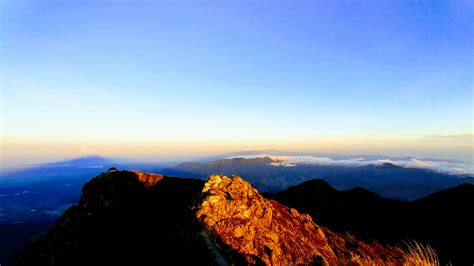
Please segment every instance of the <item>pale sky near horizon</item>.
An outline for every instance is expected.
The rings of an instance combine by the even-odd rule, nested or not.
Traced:
[[[370,153],[459,159],[473,162],[473,33],[474,3],[470,1],[149,1],[55,1],[1,0],[1,117],[2,165],[17,165],[94,153],[103,155],[147,158],[155,156],[201,154],[254,149],[275,149],[351,153]]]

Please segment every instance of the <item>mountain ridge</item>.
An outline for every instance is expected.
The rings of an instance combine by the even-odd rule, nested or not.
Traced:
[[[238,177],[211,176],[207,182],[195,179],[185,179],[152,174],[111,169],[86,183],[79,204],[69,208],[59,221],[39,240],[29,245],[15,257],[14,265],[45,264],[49,261],[55,261],[55,265],[77,265],[95,263],[128,263],[143,264],[158,258],[160,262],[216,264],[216,257],[208,243],[228,260],[236,262],[256,263],[260,261],[266,263],[314,263],[326,265],[338,261],[351,261],[363,259],[374,261],[400,261],[404,259],[402,250],[397,247],[384,246],[374,242],[362,242],[350,236],[333,232],[314,224],[310,216],[263,197],[245,181]],[[292,242],[305,237],[309,240]]]
[[[393,244],[410,239],[414,239],[430,245],[438,251],[442,263],[450,262],[456,265],[468,265],[474,262],[474,257],[469,250],[473,248],[470,240],[474,235],[471,225],[474,221],[470,214],[474,200],[474,184],[464,184],[437,192],[417,200],[409,202],[387,199],[365,189],[355,189],[342,191],[332,188],[325,182],[321,180],[310,180],[276,193],[265,193],[266,197],[280,202],[288,206],[309,214],[319,224],[339,233],[349,232],[359,238],[364,240],[377,239],[380,243]]]
[[[349,217],[362,217],[366,216],[374,222],[389,225],[393,228],[387,231],[386,228],[381,228],[383,232],[392,232],[399,235],[400,229],[396,229],[404,223],[397,224],[400,219],[400,209],[408,207],[408,203],[384,198],[364,188],[355,188],[340,192],[345,195],[342,200],[340,196],[332,198],[329,194],[339,190],[332,188],[329,183],[320,179],[307,181],[283,191],[290,191],[296,187],[306,187],[306,192],[301,190],[296,190],[296,196],[291,196],[293,202],[280,198],[276,200],[303,213],[307,213],[311,216],[313,221],[324,228],[328,228],[332,231],[324,231],[328,235],[334,237],[327,240],[332,241],[334,246],[341,241],[333,240],[339,237],[350,239],[346,232],[350,232],[359,239],[370,242],[371,240],[376,239],[382,243],[392,245],[398,243],[402,240],[411,239],[415,239],[424,243],[428,243],[432,244],[439,249],[440,238],[432,238],[433,231],[421,230],[422,234],[416,235],[407,235],[407,239],[394,239],[392,235],[385,233],[382,235],[374,235],[360,234],[360,232],[364,232],[362,228],[373,227],[377,230],[377,226],[366,222],[362,223],[346,218]],[[190,187],[194,187],[192,194],[200,194],[204,185],[204,181],[195,179],[170,178],[159,174],[136,172],[131,171],[129,175],[133,175],[132,179],[136,179],[145,189],[139,189],[140,193],[134,192],[140,194],[145,193],[150,190],[159,190],[167,196],[170,198],[162,197],[159,200],[167,202],[172,198],[176,197],[176,189],[188,191]],[[469,246],[460,247],[459,245],[452,245],[451,250],[441,247],[441,251],[440,255],[443,261],[446,261],[446,254],[456,254],[457,251],[462,256],[469,254],[468,250]],[[331,212],[311,212],[320,205],[327,204],[333,202],[337,204],[329,209],[334,209],[336,213],[348,213],[349,216],[344,217],[336,216],[335,218]],[[470,220],[462,218],[465,223],[453,228],[457,233],[455,238],[451,238],[451,243],[456,241],[459,234],[463,233],[462,237],[466,237],[472,234],[472,230],[467,229],[467,231],[461,232],[459,228],[465,229],[470,227],[466,224]],[[307,199],[303,200],[309,204],[309,206],[299,204],[294,202],[298,197],[307,194],[323,196],[326,199],[322,199],[312,201]],[[421,202],[412,205],[419,205],[415,211],[421,213],[429,217],[430,212],[434,212],[433,209],[426,211],[426,204],[422,204],[424,198],[414,202]],[[450,208],[454,212],[449,216],[459,221],[459,213],[466,213],[467,206],[459,208]],[[240,254],[234,254],[235,252],[228,251],[224,253],[237,261],[245,260]],[[472,185],[467,184],[459,186],[466,189],[467,192],[463,193],[464,197],[472,195]],[[453,198],[459,195],[456,188],[445,190],[450,192],[444,198]],[[195,224],[191,226],[194,233],[201,234],[200,226]],[[98,205],[108,202],[110,208],[113,201],[104,200],[104,198],[98,198]],[[275,199],[275,195],[280,194],[262,193],[265,198]],[[146,203],[142,210],[149,210],[155,208],[150,203]],[[377,208],[371,207],[371,203],[380,201],[384,202]],[[209,245],[205,241],[193,239],[189,241],[196,241],[205,247]],[[452,261],[469,261],[469,257],[461,257],[461,260],[448,260]],[[90,191],[90,185],[84,185],[83,192]],[[444,238],[449,232],[445,230],[441,231],[438,230]],[[107,174],[118,173],[124,172],[111,169]],[[341,203],[343,208],[346,201],[354,204],[341,209]],[[382,210],[389,210],[393,212],[390,217]],[[165,185],[169,187],[176,187],[169,190],[158,189],[164,187]],[[150,216],[142,213],[142,217],[146,220],[150,218]],[[179,195],[189,199],[189,195],[185,193]],[[439,198],[438,193],[434,193],[434,198]],[[447,194],[445,191],[440,191],[441,195]],[[156,217],[151,217],[150,221],[155,221]],[[350,222],[348,225],[340,222],[345,221]],[[118,187],[112,185],[112,191]],[[441,199],[441,203],[449,201]],[[137,197],[143,199],[143,194]],[[154,196],[148,199],[158,199]],[[345,249],[343,245],[339,250]],[[437,227],[444,228],[441,224]],[[136,184],[134,180],[131,184]],[[103,187],[101,185],[93,187]],[[195,205],[196,197],[193,201]],[[406,228],[402,227],[402,232]],[[354,209],[356,212],[349,211]],[[350,241],[353,243],[356,239]],[[96,176],[93,180],[97,180]],[[178,197],[174,199],[180,200]],[[386,221],[392,221],[391,223]]]

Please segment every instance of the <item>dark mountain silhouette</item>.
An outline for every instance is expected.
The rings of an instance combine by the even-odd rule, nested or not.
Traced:
[[[88,156],[69,160],[39,165],[6,173],[0,176],[0,263],[5,261],[29,241],[33,239],[50,227],[59,218],[62,213],[80,198],[81,188],[90,178],[106,170],[111,164],[110,160],[97,156]]]
[[[204,185],[204,181],[189,179],[165,178],[150,189],[140,182],[137,174],[133,172],[112,171],[101,175],[93,179],[84,185],[83,194],[79,203],[70,208],[45,236],[25,248],[16,259],[14,265],[49,265],[51,260],[57,265],[144,265],[148,262],[158,260],[164,264],[176,263],[181,264],[212,262],[204,241],[198,238],[200,228],[197,221],[186,217],[191,215],[188,208],[193,202],[196,194],[200,193]]]
[[[191,162],[180,164],[174,167],[161,170],[160,173],[175,176],[200,178],[205,179],[211,174],[234,175],[243,176],[250,183],[261,191],[277,192],[311,179],[320,178],[325,180],[332,186],[338,189],[345,190],[360,187],[373,191],[386,198],[406,200],[413,200],[447,188],[453,187],[463,183],[474,183],[474,178],[467,176],[460,176],[441,173],[425,169],[400,167],[389,163],[381,165],[371,165],[356,167],[325,165],[318,165],[300,164],[290,167],[272,165],[275,161],[269,157],[246,159],[242,158],[224,159],[213,162]]]
[[[464,184],[435,193],[415,201],[407,202],[385,199],[376,194],[362,188],[356,188],[345,191],[340,191],[333,188],[325,181],[317,179],[305,182],[274,194],[264,193],[266,197],[274,199],[281,203],[311,215],[316,223],[320,224],[340,233],[348,232],[362,239],[375,239],[386,244],[391,244],[412,239],[431,245],[437,250],[442,262],[451,262],[455,265],[471,265],[474,261],[472,238],[474,238],[472,225],[474,221],[471,213],[474,201],[474,184]]]
[[[311,264],[316,265],[340,263],[370,263],[405,262],[405,251],[399,247],[383,245],[376,242],[362,242],[349,235],[336,233],[313,222],[310,216],[263,197],[248,183],[239,177],[211,176],[207,183],[201,180],[177,178],[131,171],[119,171],[113,169],[96,177],[84,185],[82,196],[78,204],[70,207],[48,232],[38,240],[25,247],[13,260],[13,265],[148,265],[153,263],[168,265],[208,265],[234,263],[238,265],[259,263],[274,264]]]
[[[16,252],[30,240],[42,233],[54,223],[70,206],[78,201],[81,195],[81,189],[85,183],[93,177],[106,170],[114,164],[113,160],[93,155],[68,160],[38,165],[2,174],[0,178],[0,264]],[[126,163],[127,167],[133,169],[146,169],[154,171],[159,170],[161,166],[154,164],[136,164]]]
[[[284,204],[292,207],[311,215],[315,221],[341,232],[349,231],[358,233],[359,237],[378,239],[383,236],[383,239],[393,240],[398,238],[397,233],[390,231],[386,232],[386,228],[380,226],[378,216],[384,216],[387,220],[396,219],[399,212],[408,204],[405,202],[387,199],[365,189],[359,187],[345,191],[340,191],[332,187],[325,181],[321,179],[314,179],[289,188],[280,192],[274,194],[268,193],[263,193],[266,197],[274,199]],[[361,229],[370,228],[370,231],[363,233],[359,233]]]

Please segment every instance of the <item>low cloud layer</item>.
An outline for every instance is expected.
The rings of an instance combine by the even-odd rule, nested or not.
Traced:
[[[346,159],[335,159],[327,157],[307,156],[276,156],[265,154],[261,154],[259,155],[252,155],[234,156],[230,158],[245,158],[249,159],[256,158],[269,157],[274,161],[270,165],[282,167],[293,167],[300,164],[313,165],[329,165],[354,167],[370,165],[381,165],[385,163],[390,163],[401,167],[410,168],[418,168],[427,169],[439,172],[451,174],[470,175],[474,175],[474,165],[461,162],[451,162],[438,160],[416,159],[415,158],[403,159],[384,158],[378,159],[366,159],[361,157]]]

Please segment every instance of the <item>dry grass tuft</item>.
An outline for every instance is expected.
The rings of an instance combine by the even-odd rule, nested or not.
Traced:
[[[377,266],[381,265],[386,266],[401,266],[399,265],[408,266],[440,266],[439,260],[435,250],[430,246],[421,244],[415,241],[411,241],[407,242],[404,242],[404,248],[405,252],[402,257],[396,260],[390,261],[385,261],[379,258],[375,258],[363,256],[356,254],[351,254],[350,258],[344,261],[342,260],[339,261],[338,265]]]
[[[438,257],[435,250],[431,246],[427,245],[422,245],[415,241],[409,242],[404,242],[407,247],[407,252],[404,256],[404,260],[403,265],[412,266],[438,266],[440,265]]]

